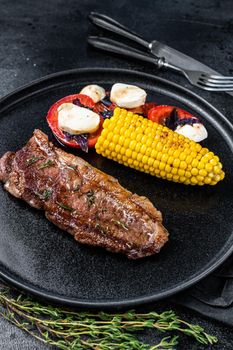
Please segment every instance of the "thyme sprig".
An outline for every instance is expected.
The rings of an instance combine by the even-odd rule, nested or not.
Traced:
[[[39,167],[39,169],[42,169],[53,166],[55,164],[54,161],[50,160],[46,161],[46,162],[41,164]]]
[[[86,349],[103,350],[115,349],[136,350],[175,349],[179,339],[178,332],[182,333],[192,337],[201,344],[213,344],[217,342],[217,338],[204,332],[203,328],[198,325],[193,325],[180,319],[173,311],[141,313],[137,313],[134,311],[113,314],[101,312],[97,313],[72,311],[62,307],[60,308],[42,303],[17,291],[13,291],[3,285],[0,288],[0,314],[16,326],[30,334],[37,339],[47,344],[53,345],[60,349],[67,350],[73,349],[76,350]],[[149,328],[162,332],[175,332],[174,335],[166,336],[153,345],[146,344],[138,340],[134,332],[144,331]]]
[[[75,210],[73,208],[69,206],[64,204],[65,203],[57,202],[56,202],[59,207],[63,209],[71,212]]]
[[[33,155],[33,156],[27,159],[26,160],[26,166],[28,167],[40,160],[44,158],[40,157],[38,157]]]
[[[130,229],[129,228],[125,223],[119,220],[117,220],[111,219],[112,222],[118,226],[126,230]]]
[[[90,208],[94,203],[95,201],[95,194],[93,190],[89,190],[86,194],[88,206],[89,210]]]
[[[53,191],[50,189],[45,189],[42,193],[36,192],[38,193],[34,193],[42,200],[43,200],[47,201],[51,196]]]

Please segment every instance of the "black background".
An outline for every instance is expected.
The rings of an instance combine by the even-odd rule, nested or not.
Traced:
[[[142,35],[148,40],[157,39],[200,60],[225,74],[233,74],[233,50],[233,6],[232,1],[183,1],[179,0],[169,1],[99,1],[97,5],[96,1],[48,0],[44,2],[0,0],[0,95],[2,96],[20,86],[44,75],[62,70],[83,67],[117,67],[134,69],[150,73],[154,73],[179,83],[199,93],[232,120],[232,97],[226,94],[215,94],[202,91],[190,86],[183,78],[167,72],[157,72],[153,66],[134,61],[126,60],[97,51],[87,46],[86,39],[88,33],[96,33],[97,29],[90,26],[86,18],[90,11],[99,11],[111,16]],[[219,345],[214,346],[214,349],[233,349],[233,342],[231,329],[216,322],[205,319],[196,314],[183,308],[177,308],[168,301],[152,306],[156,309],[175,309],[181,317],[205,327],[208,332],[217,335],[219,339]],[[185,337],[180,344],[179,349],[209,349],[198,345]],[[26,348],[39,349],[43,347],[37,343],[30,344],[30,339],[25,336],[23,340]],[[14,330],[0,320],[0,332],[9,330],[13,334]],[[3,349],[16,349],[13,337]],[[149,338],[152,342],[153,338],[151,334]]]

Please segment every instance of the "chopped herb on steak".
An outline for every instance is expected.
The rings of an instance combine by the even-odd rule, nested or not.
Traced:
[[[111,221],[115,224],[119,226],[120,227],[125,228],[123,229],[128,230],[128,226],[126,224],[119,220],[114,220],[113,218]]]
[[[26,166],[28,167],[33,164],[37,162],[37,161],[42,159],[42,157],[38,157],[33,155],[31,158],[26,159]]]
[[[94,204],[95,200],[95,194],[93,190],[91,190],[86,193],[88,205],[88,209],[89,208]]]
[[[42,169],[53,166],[54,165],[55,165],[54,161],[50,160],[46,161],[46,162],[41,164],[39,167],[39,169]]]
[[[66,205],[60,202],[56,202],[59,207],[65,210],[72,212],[74,209],[69,206]]]
[[[42,192],[44,193],[36,193],[37,196],[42,200],[43,200],[47,201],[51,196],[53,191],[49,189],[46,189]]]

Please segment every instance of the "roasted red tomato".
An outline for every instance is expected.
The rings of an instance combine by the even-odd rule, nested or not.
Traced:
[[[192,124],[199,121],[198,118],[195,117],[190,113],[180,108],[174,106],[164,105],[159,105],[149,110],[148,115],[148,119],[153,120],[151,121],[156,122],[159,124],[165,125],[170,128],[174,130],[178,125],[185,124]]]
[[[88,96],[81,94],[74,94],[65,97],[59,100],[52,105],[49,110],[47,116],[47,121],[51,129],[55,136],[61,143],[70,147],[77,148],[82,148],[85,152],[89,148],[93,148],[102,130],[103,119],[102,115],[95,110],[95,104],[93,100]],[[59,129],[58,124],[58,107],[64,103],[73,103],[78,106],[91,109],[92,110],[100,115],[100,125],[97,131],[91,134],[73,135],[66,133]]]

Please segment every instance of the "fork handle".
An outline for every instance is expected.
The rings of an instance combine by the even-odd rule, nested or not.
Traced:
[[[87,42],[88,40],[88,43],[96,48],[106,51],[130,57],[155,64],[158,68],[160,68],[164,66],[164,60],[165,59],[154,56],[147,54],[117,41],[110,39],[102,37],[94,36],[89,36]]]
[[[97,26],[119,35],[127,38],[145,47],[149,50],[150,48],[150,43],[146,41],[138,35],[132,31],[129,30],[129,29],[118,22],[107,16],[96,12],[91,12],[89,16],[88,17],[91,22]]]

